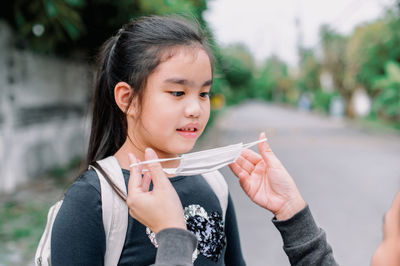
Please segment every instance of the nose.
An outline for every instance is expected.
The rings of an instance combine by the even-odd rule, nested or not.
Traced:
[[[185,110],[184,111],[185,117],[188,117],[197,118],[200,116],[201,112],[201,105],[199,101],[194,99],[190,100],[188,100],[185,106]]]

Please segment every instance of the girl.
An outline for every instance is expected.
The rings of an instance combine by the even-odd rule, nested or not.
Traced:
[[[182,18],[153,16],[139,19],[124,26],[117,35],[106,41],[100,54],[94,100],[93,119],[87,160],[88,164],[112,155],[117,159],[127,185],[129,177],[129,153],[133,153],[138,160],[145,161],[145,150],[148,146],[161,158],[171,158],[191,150],[207,124],[210,112],[209,94],[212,83],[212,54],[204,36],[197,28]],[[102,206],[99,180],[95,171],[91,169],[83,173],[66,193],[63,204],[54,223],[51,242],[51,253],[52,265],[103,265],[106,245],[104,228],[102,220]],[[218,222],[222,219],[222,210],[216,195],[201,175],[194,176],[170,176],[170,181],[177,192],[183,207],[196,206],[215,219],[212,224],[204,225],[201,220],[192,219],[190,226],[196,229],[200,239],[199,254],[193,265],[244,265],[233,203],[229,195],[224,225]],[[124,245],[118,265],[149,265],[155,262],[156,249],[146,233],[146,227],[130,216]],[[163,168],[176,168],[180,161],[169,161],[162,164]],[[150,178],[144,178],[144,186],[149,186]],[[202,236],[207,235],[212,237],[202,242]]]

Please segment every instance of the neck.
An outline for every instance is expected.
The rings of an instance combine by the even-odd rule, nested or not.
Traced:
[[[114,155],[123,169],[130,169],[129,165],[130,165],[129,159],[128,157],[128,153],[133,153],[138,160],[142,161],[146,161],[144,156],[145,148],[147,148],[142,145],[134,145],[128,138],[125,142],[121,147]],[[178,154],[172,154],[163,152],[156,149],[152,147],[155,152],[160,159],[163,158],[171,158],[178,157]],[[173,161],[162,162],[161,164],[163,168],[175,168],[179,165],[180,161],[178,160],[171,160]]]

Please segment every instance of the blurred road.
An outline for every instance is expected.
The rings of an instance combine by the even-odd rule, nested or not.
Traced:
[[[319,226],[327,232],[328,241],[332,245],[335,256],[340,265],[368,265],[371,257],[382,236],[382,223],[384,214],[391,204],[393,198],[400,186],[400,135],[387,132],[368,132],[364,129],[348,124],[344,121],[270,105],[260,102],[250,102],[227,110],[216,122],[199,143],[199,147],[208,148],[241,142],[250,142],[257,139],[259,132],[265,131],[272,148],[293,177],[305,199],[308,203]],[[226,178],[235,204],[244,255],[248,265],[252,266],[263,265],[290,265],[282,248],[282,241],[278,232],[270,221],[273,216],[251,202],[242,191],[235,176],[225,167],[222,171]]]

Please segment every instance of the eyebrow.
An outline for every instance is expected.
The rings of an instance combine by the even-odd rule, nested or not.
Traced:
[[[194,86],[194,82],[186,79],[176,78],[168,78],[170,79],[166,79],[164,82],[173,84],[177,84],[187,86]],[[204,82],[201,87],[209,86],[212,85],[212,79]]]

